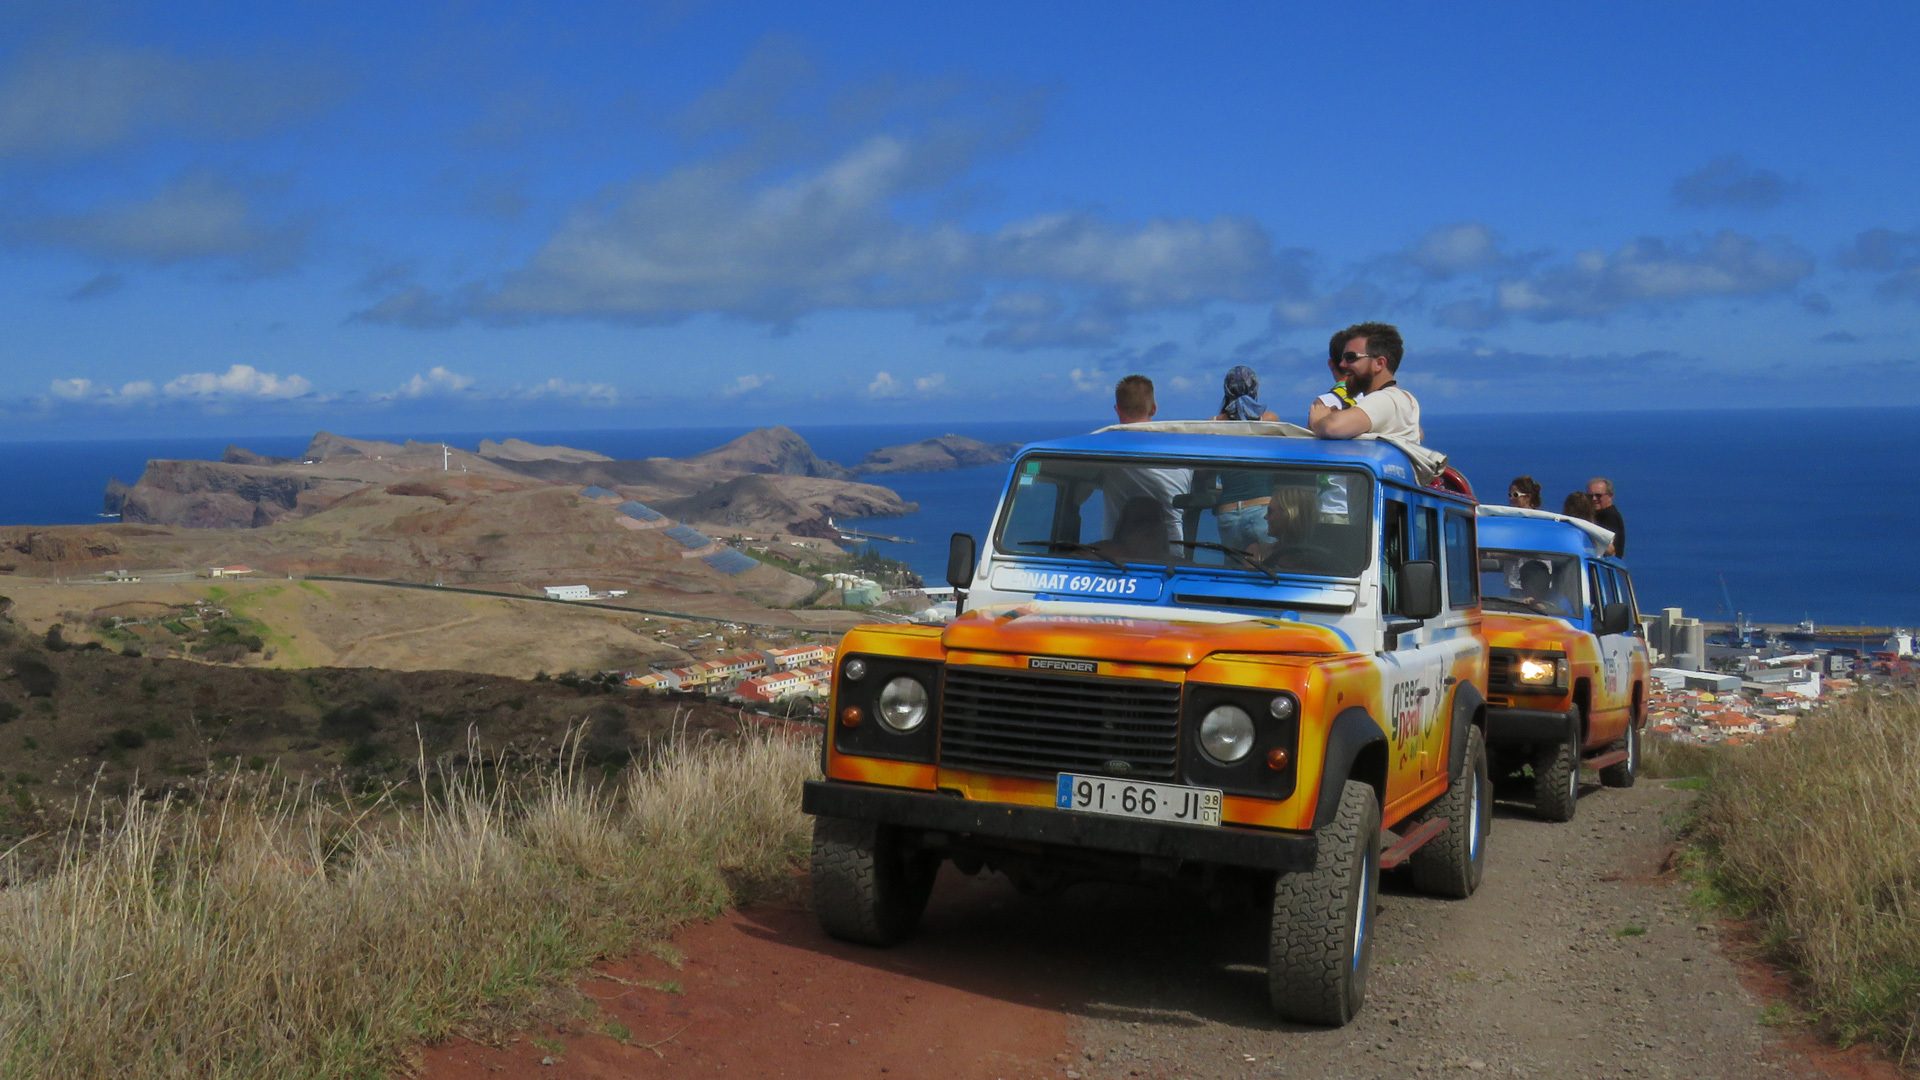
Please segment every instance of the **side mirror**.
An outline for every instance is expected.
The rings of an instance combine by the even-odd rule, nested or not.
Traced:
[[[1399,598],[1397,615],[1417,620],[1431,619],[1440,614],[1443,606],[1438,562],[1431,560],[1418,560],[1404,563],[1399,570]]]
[[[1630,631],[1632,619],[1628,605],[1623,602],[1608,603],[1603,607],[1599,632],[1603,635],[1623,634]]]
[[[977,559],[977,546],[975,538],[969,534],[956,532],[951,535],[946,580],[949,585],[957,590],[969,588],[974,578]]]

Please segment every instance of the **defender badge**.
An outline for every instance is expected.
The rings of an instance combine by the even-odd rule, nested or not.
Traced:
[[[1030,657],[1028,663],[1029,669],[1090,674],[1098,674],[1098,665],[1097,661],[1044,657]]]

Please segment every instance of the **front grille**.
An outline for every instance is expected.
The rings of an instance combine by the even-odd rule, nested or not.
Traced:
[[[1085,772],[1169,780],[1176,774],[1181,684],[1166,681],[1030,674],[998,668],[947,667],[941,725],[941,761],[944,766],[1004,774],[1050,776],[1060,772]]]
[[[1496,652],[1490,655],[1488,663],[1488,687],[1505,687],[1509,684],[1512,656]]]

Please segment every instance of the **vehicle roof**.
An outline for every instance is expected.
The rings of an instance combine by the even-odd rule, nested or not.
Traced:
[[[1597,545],[1596,538],[1571,522],[1542,517],[1482,516],[1477,520],[1477,543],[1481,548],[1562,553],[1587,558],[1597,557],[1596,545],[1603,552],[1605,545]]]
[[[1406,452],[1384,440],[1346,440],[1277,436],[1111,430],[1032,443],[1022,447],[1016,457],[1038,451],[1095,455],[1168,457],[1320,465],[1363,469],[1384,480],[1415,486],[1415,464]],[[1436,489],[1422,489],[1456,498],[1462,497]]]

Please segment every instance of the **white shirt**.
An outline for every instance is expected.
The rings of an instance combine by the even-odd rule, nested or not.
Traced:
[[[1398,437],[1419,444],[1423,439],[1418,401],[1407,391],[1397,385],[1361,395],[1355,399],[1355,406],[1365,413],[1369,419],[1371,432],[1378,435]]]
[[[1102,490],[1105,537],[1113,537],[1125,504],[1131,498],[1141,496],[1153,498],[1162,508],[1166,518],[1168,540],[1183,540],[1181,512],[1172,506],[1172,496],[1189,492],[1192,484],[1192,471],[1187,469],[1163,469],[1110,467],[1104,472]]]

